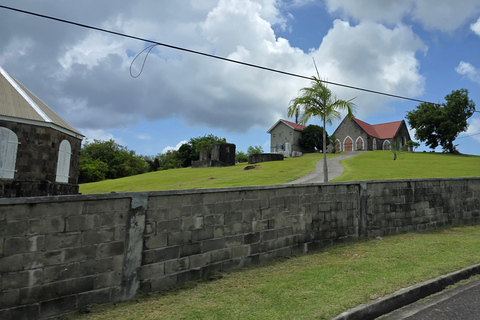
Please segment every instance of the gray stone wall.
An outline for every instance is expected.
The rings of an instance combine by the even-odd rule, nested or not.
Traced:
[[[283,154],[273,153],[264,153],[262,154],[255,154],[248,157],[248,163],[251,164],[259,163],[263,162],[272,161],[282,161],[284,160],[284,156]]]
[[[14,179],[9,179],[9,181],[1,181],[0,190],[0,197],[13,197],[36,196],[51,195],[74,194],[78,192],[78,186],[79,162],[81,147],[81,139],[76,138],[51,128],[1,120],[0,127],[4,127],[13,131],[17,136],[19,144],[17,151]],[[60,144],[64,139],[70,142],[72,152],[69,171],[69,179],[68,184],[56,183],[56,177],[59,148]]]
[[[275,257],[310,252],[336,243],[365,238],[432,229],[447,225],[480,224],[480,178],[463,179],[441,179],[378,181],[309,185],[292,185],[171,191],[83,196],[68,196],[14,199],[0,199],[0,319],[44,319],[77,310],[92,304],[129,300],[139,292],[155,292],[164,290],[179,283],[204,277],[213,271],[223,271],[251,264],[257,264]]]
[[[364,141],[364,150],[370,146],[371,146],[371,142],[366,133],[353,120],[348,119],[348,117],[345,117],[336,130],[333,134],[340,142],[341,152],[345,151],[345,142],[347,137],[351,138],[353,144],[352,147],[352,151],[356,151],[356,142],[358,137],[362,137]]]

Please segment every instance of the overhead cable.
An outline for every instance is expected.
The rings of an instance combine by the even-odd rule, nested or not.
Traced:
[[[98,31],[113,34],[119,36],[142,41],[156,45],[165,47],[190,53],[204,56],[228,62],[242,65],[267,71],[304,79],[312,80],[312,77],[297,74],[253,64],[240,61],[193,50],[172,45],[151,40],[118,32],[88,25],[76,22],[58,18],[15,8],[3,5],[0,5],[1,8],[39,17],[55,21],[73,25]],[[407,97],[358,87],[325,80],[320,80],[325,83],[332,85],[366,92],[374,94],[386,96],[394,98],[406,100],[423,103],[436,104],[431,102]]]

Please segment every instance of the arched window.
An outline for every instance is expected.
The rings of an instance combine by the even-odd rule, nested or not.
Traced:
[[[59,182],[68,183],[70,164],[71,152],[71,148],[70,144],[67,140],[63,140],[60,145],[59,150],[57,166],[57,169],[56,182]]]
[[[356,149],[359,150],[359,149],[363,150],[364,148],[364,142],[362,137],[358,137],[356,141]]]
[[[389,150],[390,148],[390,144],[389,140],[385,140],[383,143],[383,150]]]
[[[377,150],[377,142],[375,138],[373,138],[372,146],[372,150]]]
[[[15,133],[9,129],[0,126],[0,178],[10,179],[14,178],[16,158],[18,145],[18,139]]]

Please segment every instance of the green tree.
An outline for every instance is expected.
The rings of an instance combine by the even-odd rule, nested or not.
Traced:
[[[323,124],[323,128],[325,128],[326,124],[331,124],[333,119],[339,119],[341,115],[339,111],[343,110],[347,111],[349,118],[353,118],[353,112],[355,105],[353,99],[347,100],[339,100],[326,86],[321,80],[313,76],[312,79],[311,86],[300,89],[300,95],[292,100],[288,109],[288,116],[291,117],[295,115],[297,109],[303,109],[303,114],[302,112],[300,123],[305,124],[311,116],[321,117]],[[324,174],[324,182],[328,182],[328,170],[327,165],[326,152],[323,152]],[[322,150],[326,150],[326,145],[327,141],[326,132],[324,129],[323,146]]]
[[[475,103],[468,98],[468,90],[464,89],[455,90],[450,94],[445,96],[445,103],[441,104],[422,103],[418,105],[416,110],[408,112],[406,117],[411,127],[416,130],[415,134],[415,138],[423,142],[428,146],[433,149],[440,145],[444,152],[453,153],[458,153],[453,142],[461,132],[465,132],[468,126],[467,120],[472,116],[475,111]]]
[[[337,139],[334,135],[330,135],[332,136],[329,136],[328,141],[332,146],[333,147],[332,149],[332,153],[336,153],[337,151],[336,149]]]
[[[248,156],[245,152],[241,151],[236,151],[235,157],[235,161],[238,162],[248,162]]]
[[[410,140],[404,145],[405,151],[409,151],[408,150],[410,147],[413,153],[414,149],[420,146],[420,143],[412,141],[413,140]]]
[[[191,160],[192,148],[192,147],[190,144],[186,143],[183,144],[182,144],[178,150],[177,155],[182,167],[187,167],[191,166],[192,158]]]
[[[315,149],[319,151],[322,150],[323,152],[323,142],[324,130],[321,126],[315,125],[309,125],[303,129],[302,133],[302,137],[299,142],[301,147],[307,150],[313,150]],[[325,133],[327,140],[327,145],[331,144],[328,138],[328,133]]]
[[[262,154],[263,152],[263,150],[261,146],[249,146],[247,150],[247,155],[250,156],[258,154]]]
[[[86,142],[82,147],[80,159],[80,172],[82,172],[82,179],[91,179],[95,176],[96,181],[107,179],[113,179],[143,173],[147,171],[147,166],[144,157],[136,155],[134,151],[118,144],[114,140],[110,139],[109,141],[94,140],[93,142]],[[106,166],[106,172],[104,166]],[[79,181],[86,182],[84,180]],[[92,182],[93,180],[88,181]]]
[[[401,147],[400,146],[400,141],[391,141],[389,145],[389,147],[391,151],[394,155],[394,159],[392,160],[396,160],[397,156],[397,153],[400,152]]]

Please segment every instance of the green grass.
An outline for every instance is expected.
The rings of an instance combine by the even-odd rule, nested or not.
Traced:
[[[397,154],[397,160],[393,161],[393,153],[389,151],[370,151],[351,158],[340,161],[345,171],[341,176],[332,181],[382,180],[391,179],[443,178],[458,177],[480,177],[480,156],[440,154],[436,153],[422,153],[402,152]]]
[[[245,268],[234,272],[224,273],[220,280],[195,282],[162,294],[144,295],[132,301],[118,304],[94,307],[91,313],[69,315],[63,319],[136,319],[328,319],[350,308],[393,292],[400,289],[480,262],[480,226],[468,226],[441,229],[433,232],[425,233],[412,233],[368,240],[330,248],[321,252],[275,261],[259,266]]]
[[[254,169],[250,170],[243,170],[249,164],[239,164],[231,167],[215,168],[187,168],[166,170],[112,180],[108,180],[80,185],[80,193],[87,194],[117,192],[130,192],[183,189],[228,187],[262,185],[274,185],[289,182],[301,177],[313,171],[318,160],[322,159],[322,154],[314,153],[297,158],[287,158],[283,161],[276,161],[260,163],[256,164]],[[329,159],[338,155],[328,154]]]

